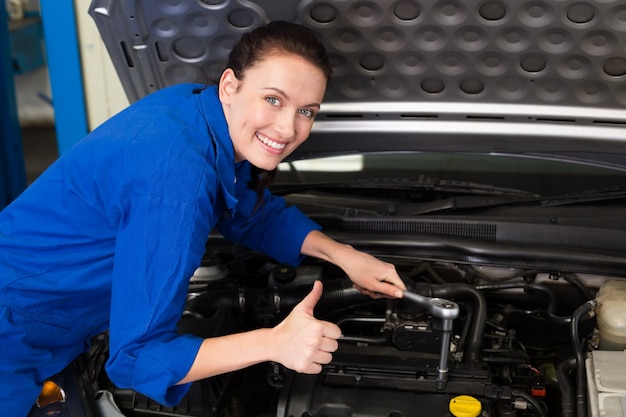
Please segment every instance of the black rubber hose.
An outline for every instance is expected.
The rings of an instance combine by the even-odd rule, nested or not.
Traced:
[[[547,319],[553,322],[561,324],[569,324],[571,320],[571,317],[558,316],[554,313],[555,307],[555,297],[553,292],[548,288],[542,285],[523,283],[502,283],[498,284],[488,284],[477,287],[482,290],[496,290],[516,288],[540,292],[546,295],[548,299],[548,305],[545,310],[547,314]],[[505,309],[506,314],[516,313],[531,316],[542,312],[543,310],[532,311],[516,309],[510,306]]]
[[[338,280],[329,281],[323,282],[323,294],[315,308],[316,314],[324,314],[345,308],[349,306],[352,307],[360,303],[367,302],[379,302],[368,296],[363,294],[352,286],[351,280],[343,279]],[[296,305],[311,291],[312,285],[307,284],[298,286],[281,288],[276,292],[276,296],[279,310],[282,312],[290,311]]]
[[[574,406],[575,401],[574,394],[574,389],[569,377],[569,371],[576,368],[576,357],[571,358],[560,362],[557,368],[557,375],[556,375],[562,397],[561,414],[562,417],[575,417]]]
[[[580,279],[576,274],[572,273],[563,273],[562,278],[573,285],[580,290],[581,293],[585,296],[586,300],[590,300],[594,299],[594,296],[587,286]]]
[[[212,317],[215,312],[221,308],[228,308],[235,312],[239,312],[239,304],[236,289],[227,289],[211,290],[188,301],[185,307],[184,315],[192,316],[198,318],[207,318]]]
[[[207,318],[212,316],[218,309],[225,308],[239,314],[260,315],[277,317],[288,313],[312,290],[312,283],[292,287],[253,289],[245,288],[241,289],[235,288],[211,290],[188,301],[185,308],[184,315],[200,318]],[[365,303],[381,302],[363,294],[353,287],[351,281],[344,279],[325,282],[322,296],[316,306],[316,312],[321,314],[335,311]]]
[[[582,343],[579,334],[579,323],[582,318],[592,312],[597,304],[596,300],[591,300],[578,307],[572,315],[571,326],[571,338],[575,349],[576,359],[576,399],[577,417],[586,417],[587,412],[586,399],[586,382],[585,357]]]

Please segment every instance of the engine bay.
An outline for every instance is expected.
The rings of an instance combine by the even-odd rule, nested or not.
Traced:
[[[311,257],[295,268],[211,234],[202,263],[190,279],[187,303],[178,325],[179,332],[208,338],[278,324],[309,291],[315,281],[323,282],[324,292],[314,316],[337,324],[343,332],[332,361],[317,375],[298,374],[277,363],[265,363],[193,383],[187,395],[175,407],[165,407],[133,390],[119,388],[107,378],[108,334],[99,334],[88,351],[54,379],[62,389],[61,401],[35,411],[29,416],[114,417],[445,417],[625,417],[626,411],[626,274],[624,156],[626,6],[616,0],[549,1],[331,0],[172,0],[150,1],[92,0],[89,9],[129,103],[170,85],[192,82],[204,84],[223,73],[231,46],[243,32],[275,19],[299,22],[317,32],[326,46],[335,71],[309,139],[281,164],[285,187],[271,189],[317,222],[332,237],[394,264],[409,290],[402,300],[372,299],[355,290],[343,270]],[[100,104],[110,94],[109,84],[99,71],[85,71],[87,86],[102,86],[101,94],[88,93]],[[90,39],[81,49],[84,59],[99,51]],[[322,166],[325,158],[345,157],[349,160],[329,161],[332,170]]]
[[[402,300],[372,299],[358,292],[338,267],[310,258],[297,267],[279,264],[264,255],[219,241],[208,247],[205,259],[190,281],[187,307],[179,324],[180,332],[208,337],[275,325],[309,292],[315,279],[324,282],[324,293],[315,310],[316,317],[336,323],[343,332],[332,362],[318,375],[298,374],[276,363],[263,363],[243,370],[194,383],[184,400],[175,407],[164,407],[134,391],[116,388],[101,369],[106,356],[106,335],[94,343],[91,353],[77,362],[83,382],[97,399],[96,406],[112,403],[126,416],[278,416],[282,417],[375,416],[400,417],[425,416],[573,416],[596,415],[609,406],[603,403],[601,376],[623,360],[623,335],[615,316],[620,317],[620,296],[626,289],[619,277],[474,264],[403,255],[380,247],[375,255],[394,264],[409,290]],[[612,304],[610,313],[600,314],[607,293],[618,296],[617,311]],[[614,391],[611,401],[621,401],[622,396]],[[617,356],[598,358],[598,352]]]

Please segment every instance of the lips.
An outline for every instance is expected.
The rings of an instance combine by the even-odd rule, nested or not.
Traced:
[[[277,151],[281,151],[286,147],[286,143],[283,143],[277,142],[258,132],[255,133],[256,137],[265,145]]]

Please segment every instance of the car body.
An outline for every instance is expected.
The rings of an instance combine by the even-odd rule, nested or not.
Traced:
[[[295,269],[211,235],[204,261],[190,280],[189,301],[179,329],[207,337],[277,323],[317,278],[325,282],[326,291],[315,314],[340,326],[344,334],[333,360],[319,375],[301,375],[270,362],[196,383],[179,406],[166,408],[135,392],[114,387],[101,368],[106,356],[106,334],[94,342],[94,349],[57,378],[67,400],[58,407],[73,416],[380,416],[395,417],[468,415],[496,416],[620,416],[626,413],[626,193],[626,5],[618,0],[565,1],[561,0],[295,0],[291,1],[213,0],[141,1],[93,0],[89,12],[97,24],[130,102],[168,85],[184,82],[205,82],[219,75],[232,44],[246,30],[272,20],[292,20],[315,29],[327,46],[335,73],[309,139],[280,166],[273,190],[322,225],[329,235],[395,264],[414,296],[402,301],[370,300],[351,288],[341,270],[311,258]]]

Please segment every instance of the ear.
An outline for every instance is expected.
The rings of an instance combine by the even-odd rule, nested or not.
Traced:
[[[230,104],[230,100],[233,95],[238,91],[239,87],[240,80],[237,79],[234,72],[231,68],[227,68],[222,74],[219,81],[219,89],[218,87],[220,101],[224,104]]]

